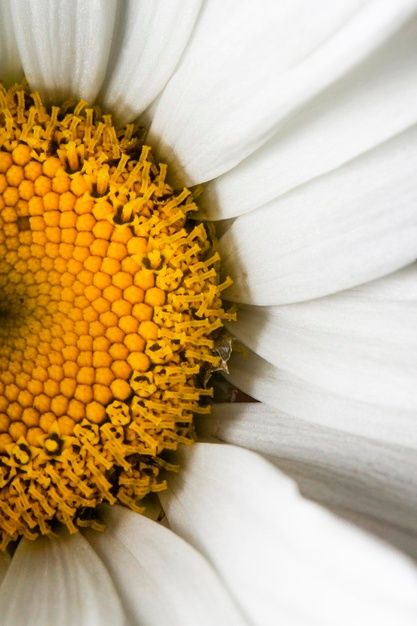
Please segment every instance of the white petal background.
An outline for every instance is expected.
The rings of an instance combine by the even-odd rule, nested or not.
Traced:
[[[103,103],[121,123],[140,117],[150,123],[150,138],[162,157],[172,161],[176,178],[191,184],[206,182],[200,212],[206,219],[219,220],[224,271],[233,275],[234,285],[225,295],[240,306],[238,322],[229,328],[247,350],[232,357],[230,380],[261,403],[217,405],[211,418],[199,424],[201,435],[211,439],[181,453],[185,467],[162,498],[169,529],[120,508],[106,512],[107,533],[21,543],[12,560],[0,556],[0,605],[2,624],[189,624],[388,625],[416,624],[416,568],[409,559],[302,498],[281,470],[295,478],[303,493],[386,539],[417,559],[417,436],[416,419],[417,179],[415,172],[417,137],[417,4],[414,0],[384,1],[277,1],[225,0],[124,0],[55,1],[5,0],[0,5],[0,74],[6,82],[24,75],[49,101],[74,96]]]

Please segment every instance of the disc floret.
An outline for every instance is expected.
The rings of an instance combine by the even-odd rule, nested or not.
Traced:
[[[7,90],[0,88],[0,450],[0,540],[3,547],[23,535],[30,539],[52,532],[54,522],[63,522],[71,532],[94,523],[90,514],[100,503],[122,503],[139,512],[141,498],[166,486],[160,475],[161,469],[174,469],[164,458],[164,452],[193,441],[192,415],[209,411],[203,400],[213,392],[200,384],[203,369],[220,367],[220,358],[214,351],[215,339],[225,320],[235,317],[223,309],[221,293],[231,281],[218,282],[219,257],[204,225],[188,219],[197,208],[189,189],[174,192],[166,181],[167,166],[154,163],[150,148],[138,140],[133,124],[118,132],[109,117],[83,103],[47,109],[38,95],[19,85]]]

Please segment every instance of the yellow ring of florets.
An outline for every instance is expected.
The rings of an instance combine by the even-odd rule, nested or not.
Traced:
[[[88,523],[89,514],[100,502],[121,502],[136,511],[143,496],[166,487],[159,477],[161,467],[171,469],[160,454],[192,440],[192,415],[209,411],[200,401],[212,391],[197,384],[203,367],[219,367],[220,359],[213,351],[213,334],[234,314],[223,311],[220,292],[230,284],[229,279],[219,285],[217,267],[219,258],[203,225],[190,222],[186,216],[197,208],[187,188],[177,195],[166,182],[166,165],[155,166],[149,149],[135,138],[133,124],[117,132],[110,118],[80,102],[75,107],[46,110],[38,94],[17,86],[0,90],[0,541],[3,547],[21,535],[31,539],[50,532],[53,521],[63,522],[71,532]]]

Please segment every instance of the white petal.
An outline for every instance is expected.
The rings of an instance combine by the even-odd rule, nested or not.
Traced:
[[[235,284],[226,292],[226,297],[236,301],[263,305],[291,303],[327,295],[388,274],[414,261],[417,248],[417,181],[415,175],[415,163],[417,159],[417,126],[401,135],[332,172],[302,186],[261,208],[237,218],[220,242],[224,271],[231,274]]]
[[[396,526],[417,533],[417,452],[416,448],[383,443],[303,420],[259,403],[230,403],[213,405],[213,416],[204,423],[205,432],[223,441],[255,450],[266,456],[295,479],[304,494],[329,506],[353,511]],[[417,535],[415,535],[415,546],[417,551]]]
[[[385,406],[383,402],[375,404],[360,401],[325,390],[293,375],[278,369],[249,350],[246,356],[236,353],[229,362],[230,378],[235,385],[251,396],[289,415],[313,423],[387,443],[415,447],[417,446],[416,414],[414,410],[394,409]]]
[[[244,623],[222,582],[206,559],[174,533],[155,522],[121,507],[113,507],[106,510],[105,520],[107,528],[104,533],[87,532],[87,537],[108,568],[117,587],[128,617],[128,623],[153,626],[166,624],[181,626],[211,626],[215,624],[240,624]]]
[[[222,219],[242,214],[258,207],[309,180],[331,170],[399,133],[417,121],[417,83],[416,76],[417,50],[417,23],[414,19],[399,34],[343,79],[332,85],[285,123],[267,143],[237,166],[207,185],[205,193],[200,201],[200,207],[204,203],[205,214],[210,219]]]
[[[117,626],[125,624],[125,619],[119,599],[106,568],[84,538],[78,534],[57,538],[41,538],[32,543],[23,539],[19,545],[0,589],[0,610],[2,626],[28,625],[33,626],[75,626],[90,626],[94,624]]]
[[[237,322],[230,325],[230,329],[236,337],[257,354],[282,370],[321,388],[327,392],[343,395],[348,398],[383,406],[387,408],[417,412],[417,326],[416,322],[417,300],[417,263],[386,278],[332,296],[298,304],[274,307],[244,306],[240,308]]]
[[[51,0],[15,0],[12,4],[12,12],[17,41],[25,75],[31,87],[37,89],[50,101],[60,101],[69,97],[83,98],[89,102],[93,102],[101,86],[105,74],[113,33],[116,5],[116,0],[74,0],[70,2]]]
[[[260,457],[249,451],[222,444],[197,444],[182,454],[187,460],[186,467],[171,481],[170,490],[161,496],[171,526],[208,556],[236,594],[255,624],[265,626],[280,623],[288,625],[330,625],[375,624],[390,626],[394,624],[414,624],[417,607],[416,593],[417,571],[409,561],[383,544],[347,525],[315,505],[302,499],[291,482]]]
[[[408,0],[392,3],[351,1],[342,3],[295,1],[278,3],[273,0],[264,0],[260,11],[258,4],[247,0],[236,3],[215,0],[206,4],[183,62],[167,86],[161,98],[151,130],[152,141],[159,140],[159,150],[171,162],[175,157],[189,184],[212,179],[230,169],[264,143],[293,112],[311,100],[333,82],[343,76],[374,51],[406,22],[415,10],[415,3]]]
[[[123,11],[115,36],[110,57],[108,77],[104,86],[103,99],[105,107],[115,112],[116,118],[120,123],[125,123],[137,117],[156,97],[164,87],[176,67],[190,36],[203,0],[178,0],[167,3],[162,0],[137,0],[123,3]]]
[[[417,562],[417,533],[408,531],[374,518],[343,509],[332,509],[336,514],[344,518],[365,530],[379,537],[394,546],[405,554],[411,557]]]
[[[11,4],[10,0],[3,0],[0,4],[0,78],[5,84],[19,80],[22,76],[22,69],[16,40],[14,32],[11,14]]]

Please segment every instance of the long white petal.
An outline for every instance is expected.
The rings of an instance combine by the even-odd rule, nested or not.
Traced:
[[[328,392],[395,410],[417,411],[417,326],[416,322],[417,300],[417,263],[378,281],[331,296],[307,302],[278,307],[264,307],[244,306],[240,308],[237,322],[230,325],[230,329],[236,337],[257,354],[282,370],[300,378]]]
[[[321,425],[389,444],[417,447],[416,414],[414,410],[386,407],[384,402],[377,403],[363,402],[325,390],[294,375],[280,370],[248,350],[246,356],[238,353],[233,355],[229,365],[230,373],[229,377],[236,386],[251,396],[287,414],[315,424]]]
[[[417,84],[416,75],[417,53],[417,22],[414,18],[399,34],[343,79],[332,85],[285,123],[266,144],[234,168],[208,184],[199,206],[204,202],[204,213],[210,219],[223,219],[250,211],[268,202],[305,182],[336,168],[406,129],[417,121]]]
[[[415,533],[415,547],[417,551],[417,504],[415,496],[417,489],[417,448],[384,443],[306,421],[259,403],[228,403],[213,405],[213,417],[201,421],[205,433],[228,443],[245,447],[263,454],[296,479],[303,493],[329,506],[353,511]]]
[[[81,534],[56,538],[41,538],[33,542],[22,540],[17,549],[0,589],[0,613],[2,626],[28,625],[33,626],[75,626],[90,626],[97,623],[103,626],[124,626],[126,622],[120,601],[106,568]]]
[[[94,100],[100,89],[105,74],[113,33],[116,5],[116,0],[71,0],[71,2],[50,0],[15,0],[12,4],[12,14],[16,36],[25,74],[30,86],[37,89],[51,101],[60,101],[69,97],[81,97],[90,102]]]
[[[22,69],[16,40],[14,32],[11,14],[11,3],[14,0],[3,0],[0,4],[0,79],[5,83],[16,81],[22,77]]]
[[[192,449],[182,452],[187,465],[171,482],[169,491],[161,498],[171,526],[208,556],[230,586],[255,623],[264,626],[280,623],[291,625],[311,624],[330,625],[375,624],[388,626],[414,624],[417,608],[417,571],[407,559],[373,538],[346,524],[301,497],[292,483],[261,457],[249,451],[223,444],[196,444]]]
[[[105,107],[114,112],[119,123],[125,123],[137,117],[156,97],[167,83],[179,60],[188,41],[200,9],[202,0],[179,0],[167,2],[163,0],[135,0],[123,2],[123,10],[115,35],[110,58],[108,76],[103,87],[103,100]]]
[[[189,184],[212,179],[230,169],[264,143],[288,117],[345,74],[378,48],[407,22],[416,9],[414,2],[403,0],[395,3],[363,2],[356,0],[340,3],[297,1],[279,2],[264,0],[260,11],[257,3],[246,0],[237,3],[214,0],[206,4],[183,62],[162,94],[151,129],[152,140],[159,141],[159,151],[172,162],[175,157]]]
[[[113,578],[127,613],[129,625],[151,626],[167,624],[179,626],[211,626],[215,624],[241,625],[246,623],[240,616],[224,585],[212,567],[203,556],[174,533],[155,522],[121,507],[107,508],[104,518],[107,527],[104,533],[87,532],[87,537],[106,565]]]
[[[220,242],[224,270],[232,275],[235,284],[226,292],[226,297],[241,302],[262,305],[285,304],[320,297],[381,277],[415,261],[417,246],[417,180],[415,176],[415,163],[417,159],[417,125],[408,131],[330,173],[302,186],[261,208],[237,218]]]

